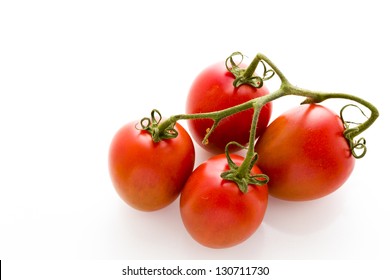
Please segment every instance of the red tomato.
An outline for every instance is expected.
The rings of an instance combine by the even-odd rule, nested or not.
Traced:
[[[220,62],[209,67],[202,71],[194,81],[191,87],[187,98],[186,111],[189,114],[210,112],[225,109],[265,95],[269,93],[268,89],[263,85],[260,89],[249,85],[242,85],[237,88],[233,86],[234,75],[227,70],[224,62]],[[253,112],[253,108],[230,116],[222,120],[208,139],[209,141],[207,145],[201,144],[207,129],[212,127],[213,121],[210,119],[205,119],[189,120],[189,126],[190,132],[197,143],[207,150],[216,153],[223,153],[227,143],[231,141],[235,141],[245,146],[249,141],[250,129]],[[257,127],[256,135],[260,136],[268,124],[272,110],[272,103],[267,103],[261,110]],[[232,151],[238,148],[232,146]]]
[[[355,160],[351,153],[347,140],[343,137],[344,127],[340,117],[330,110],[320,105],[313,104],[309,105],[302,105],[286,112],[277,118],[271,123],[257,143],[255,149],[259,156],[257,164],[270,179],[268,183],[270,195],[287,200],[309,200],[322,197],[338,189],[347,179],[353,170]]]
[[[221,172],[229,170],[229,167],[225,155],[221,154],[211,158],[197,168],[189,178],[182,192],[180,199],[180,209],[183,222],[187,230],[193,238],[201,244],[208,247],[215,248],[224,248],[236,245],[244,241],[254,233],[261,223],[263,219],[267,205],[268,197],[267,185],[259,186],[249,185],[247,194],[242,193],[233,181],[225,180],[220,177]],[[231,158],[238,166],[242,163],[243,157],[232,154]],[[262,173],[258,167],[254,166],[251,171],[252,175]]]
[[[175,138],[154,143],[150,134],[146,131],[136,129],[136,122],[132,122],[124,126],[117,132],[112,141],[109,153],[109,168],[112,181],[117,192],[124,201],[131,206],[137,209],[145,211],[151,211],[163,208],[172,202],[177,198],[185,183],[192,171],[194,166],[195,153],[193,144],[189,135],[183,127],[177,123],[175,127],[179,135]]]

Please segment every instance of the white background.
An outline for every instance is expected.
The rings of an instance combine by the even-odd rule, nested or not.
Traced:
[[[388,79],[389,56],[388,27],[390,23],[386,1],[195,1],[120,1],[112,0],[22,1],[0,1],[0,259],[311,259],[389,259],[390,245],[389,236],[390,196],[387,161],[389,153],[385,130],[388,126]],[[183,112],[187,93],[193,79],[205,66],[223,60],[234,51],[242,51],[250,60],[258,52],[264,53],[275,62],[293,84],[316,90],[346,92],[359,96],[377,105],[381,115],[375,124],[364,134],[369,149],[366,157],[357,161],[353,175],[337,192],[317,201],[294,203],[271,199],[263,223],[257,232],[245,243],[229,249],[215,250],[203,247],[191,239],[182,225],[177,201],[159,212],[145,213],[131,209],[121,201],[111,185],[107,165],[108,148],[114,133],[125,123],[148,115],[156,107],[166,116]],[[287,109],[300,104],[301,98],[289,97],[274,101],[273,118]],[[210,156],[197,147],[197,165]],[[337,111],[344,102],[327,101],[325,105]],[[267,86],[272,90],[277,89],[278,83],[276,78]]]

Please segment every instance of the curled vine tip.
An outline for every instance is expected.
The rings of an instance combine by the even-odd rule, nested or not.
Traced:
[[[232,141],[227,144],[225,148],[225,154],[227,159],[228,165],[230,169],[224,172],[220,175],[222,179],[233,181],[236,183],[240,190],[244,194],[248,192],[248,186],[251,185],[261,186],[267,184],[269,180],[268,176],[264,174],[259,174],[251,175],[250,172],[252,168],[255,164],[258,157],[256,153],[251,161],[248,171],[244,176],[239,173],[239,166],[236,165],[230,157],[229,148],[230,145],[237,145],[242,149],[246,149],[246,147],[236,142]]]
[[[365,156],[365,155],[367,151],[366,142],[365,138],[359,138],[357,141],[353,139],[360,134],[360,126],[363,124],[359,123],[350,121],[346,121],[343,115],[345,109],[349,107],[353,107],[358,108],[361,114],[368,119],[368,118],[361,108],[356,105],[352,104],[348,104],[343,107],[340,111],[340,117],[343,123],[345,129],[344,134],[344,136],[347,140],[349,144],[351,153],[355,158],[359,159]]]
[[[178,132],[177,131],[174,127],[176,123],[174,122],[167,126],[166,128],[160,129],[159,125],[162,119],[161,113],[158,110],[154,109],[151,112],[151,116],[150,118],[144,117],[140,122],[141,128],[136,127],[137,129],[147,131],[151,135],[153,142],[160,142],[161,140],[168,139],[176,138],[178,136]]]
[[[257,57],[252,61],[248,68],[241,68],[240,65],[244,59],[244,55],[240,52],[233,52],[225,61],[225,65],[227,70],[235,76],[235,80],[233,82],[233,87],[239,87],[240,85],[247,84],[256,88],[261,88],[265,80],[268,80],[273,77],[275,73],[273,69],[267,69],[265,63]],[[262,77],[254,75],[254,73],[259,63],[263,64],[263,75]],[[234,57],[239,56],[239,62],[237,63],[235,62]]]

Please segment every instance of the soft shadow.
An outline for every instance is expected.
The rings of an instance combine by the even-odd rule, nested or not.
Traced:
[[[270,196],[267,211],[263,222],[273,228],[288,234],[301,235],[319,231],[327,227],[339,217],[345,206],[346,199],[343,192],[336,192],[325,197],[316,200],[301,202],[284,201]]]

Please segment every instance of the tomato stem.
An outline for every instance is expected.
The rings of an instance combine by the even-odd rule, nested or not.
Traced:
[[[248,187],[250,184],[260,186],[266,184],[270,178],[264,174],[251,175],[251,171],[253,167],[257,160],[258,156],[255,150],[255,140],[256,130],[257,124],[261,109],[264,104],[259,100],[255,100],[257,101],[253,103],[254,111],[252,119],[250,135],[249,144],[247,148],[247,152],[244,160],[238,168],[230,159],[227,147],[225,153],[227,157],[230,170],[221,174],[222,179],[230,180],[236,182],[240,190],[244,193],[248,192]],[[241,145],[235,142],[231,142],[226,146],[228,147],[231,144]]]
[[[281,87],[285,86],[289,86],[291,85],[288,81],[284,74],[282,72],[269,58],[264,55],[260,53],[259,52],[256,56],[256,59],[263,61],[269,65],[274,72],[275,73],[276,73],[279,78],[281,82]]]
[[[162,131],[169,127],[171,124],[176,122],[180,120],[201,119],[211,119],[214,121],[213,126],[209,129],[204,138],[203,143],[207,142],[208,137],[215,129],[220,121],[225,118],[232,115],[249,109],[253,107],[253,103],[256,102],[256,99],[244,103],[222,110],[204,113],[188,114],[184,114],[174,115],[159,124],[158,129],[162,130]]]

